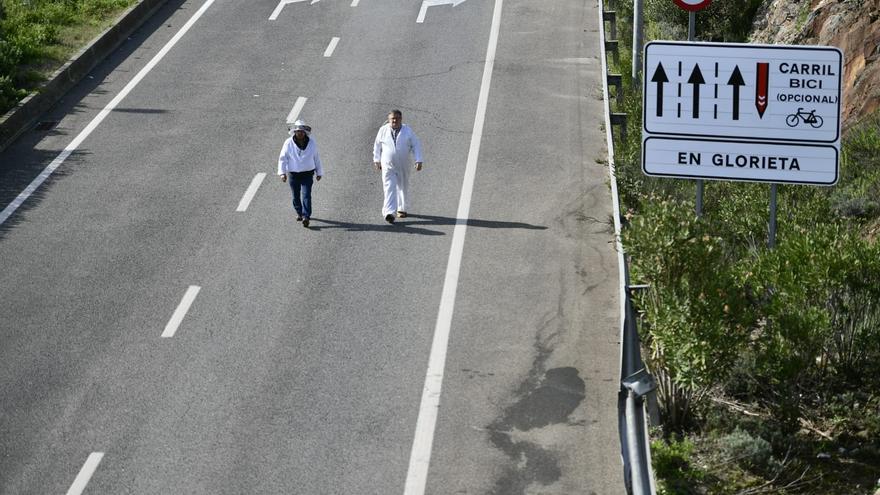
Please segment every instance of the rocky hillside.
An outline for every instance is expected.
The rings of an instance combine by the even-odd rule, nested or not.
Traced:
[[[751,42],[771,44],[826,45],[839,47],[844,52],[843,99],[842,120],[845,129],[880,107],[880,49],[880,0],[766,0],[759,11],[752,32]]]

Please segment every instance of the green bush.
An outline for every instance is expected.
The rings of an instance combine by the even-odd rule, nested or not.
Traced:
[[[753,436],[741,429],[737,428],[733,432],[723,436],[718,439],[719,452],[726,462],[734,462],[746,469],[756,469],[764,471],[773,464],[778,464],[778,462],[772,462],[772,448],[770,443],[762,438]]]
[[[711,386],[719,380],[739,353],[739,347],[748,339],[747,331],[753,320],[750,308],[731,271],[725,241],[711,226],[694,215],[690,203],[658,199],[644,205],[642,214],[636,217],[625,235],[626,246],[641,255],[633,259],[632,272],[635,278],[650,285],[650,289],[637,301],[650,325],[651,346],[656,353],[666,355],[666,364],[674,368],[677,382],[693,386]]]
[[[875,114],[849,130],[844,139],[841,160],[841,182],[830,193],[832,208],[837,216],[843,217],[862,223],[868,222],[880,216],[880,115]]]
[[[652,371],[670,379],[673,385],[669,390],[661,386],[660,395],[666,425],[673,430],[680,430],[685,425],[689,403],[674,404],[680,390],[695,392],[711,389],[723,382],[736,359],[743,351],[755,322],[754,312],[733,271],[726,241],[715,232],[713,226],[695,216],[690,203],[654,198],[642,204],[642,211],[624,232],[624,242],[634,254],[631,265],[633,279],[651,286],[638,296],[637,304],[643,315],[642,336],[650,352],[645,358]]]
[[[4,75],[5,76],[0,76],[0,109],[9,109],[14,107],[21,99],[25,97],[27,92],[24,90],[18,89],[9,77]]]
[[[658,482],[657,491],[659,495],[688,495],[700,493],[695,490],[699,483],[705,476],[703,472],[694,466],[691,459],[695,448],[693,442],[686,438],[679,440],[673,436],[668,442],[663,440],[655,440],[651,444],[652,467]]]
[[[695,36],[697,40],[733,42],[742,42],[746,40],[750,32],[755,13],[761,4],[762,0],[726,0],[712,2],[708,7],[697,12],[695,18]],[[680,8],[669,0],[646,0],[644,17],[651,20],[652,39],[687,40],[688,12]]]
[[[857,312],[859,303],[869,310],[880,295],[880,247],[863,239],[842,224],[833,223],[816,225],[785,237],[775,250],[766,250],[739,262],[740,284],[744,287],[755,311],[758,323],[751,333],[749,351],[754,357],[754,376],[759,377],[761,396],[776,414],[793,428],[797,426],[803,392],[814,385],[824,374],[835,372],[855,374],[880,353],[880,327],[876,306],[867,313]]]

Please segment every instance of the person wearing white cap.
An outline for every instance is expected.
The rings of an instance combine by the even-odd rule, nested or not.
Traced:
[[[302,120],[298,120],[291,125],[289,131],[290,137],[286,140],[281,150],[278,162],[278,174],[283,182],[289,182],[293,197],[293,207],[297,214],[296,220],[302,222],[303,227],[308,227],[312,210],[312,203],[311,192],[314,178],[320,181],[323,175],[323,170],[316,142],[310,135],[311,127],[306,124]]]
[[[408,185],[410,162],[410,154],[415,162],[415,170],[420,171],[423,165],[421,145],[419,139],[409,126],[402,123],[402,114],[400,110],[392,110],[387,117],[388,121],[379,130],[375,139],[373,156],[375,168],[382,172],[384,199],[382,214],[387,222],[394,223],[395,213],[399,219],[407,216],[407,210],[410,205],[408,194]]]

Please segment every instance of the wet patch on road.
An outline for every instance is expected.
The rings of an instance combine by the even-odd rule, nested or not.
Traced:
[[[502,476],[497,480],[491,493],[499,495],[525,494],[530,485],[537,483],[545,486],[552,484],[561,478],[562,474],[557,455],[536,443],[517,439],[517,433],[558,424],[567,424],[569,416],[576,410],[585,397],[585,384],[574,367],[548,369],[538,381],[533,376],[520,387],[520,399],[505,409],[503,416],[489,426],[491,442],[511,459],[509,466],[505,467]],[[543,360],[539,359],[535,364],[539,367]]]

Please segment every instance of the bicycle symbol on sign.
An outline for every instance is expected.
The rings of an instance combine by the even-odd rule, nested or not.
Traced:
[[[814,128],[818,128],[822,126],[824,122],[821,116],[815,114],[816,110],[815,109],[809,112],[805,112],[801,106],[796,113],[791,114],[786,117],[786,124],[791,127],[796,127],[801,121],[806,124],[810,124]]]

